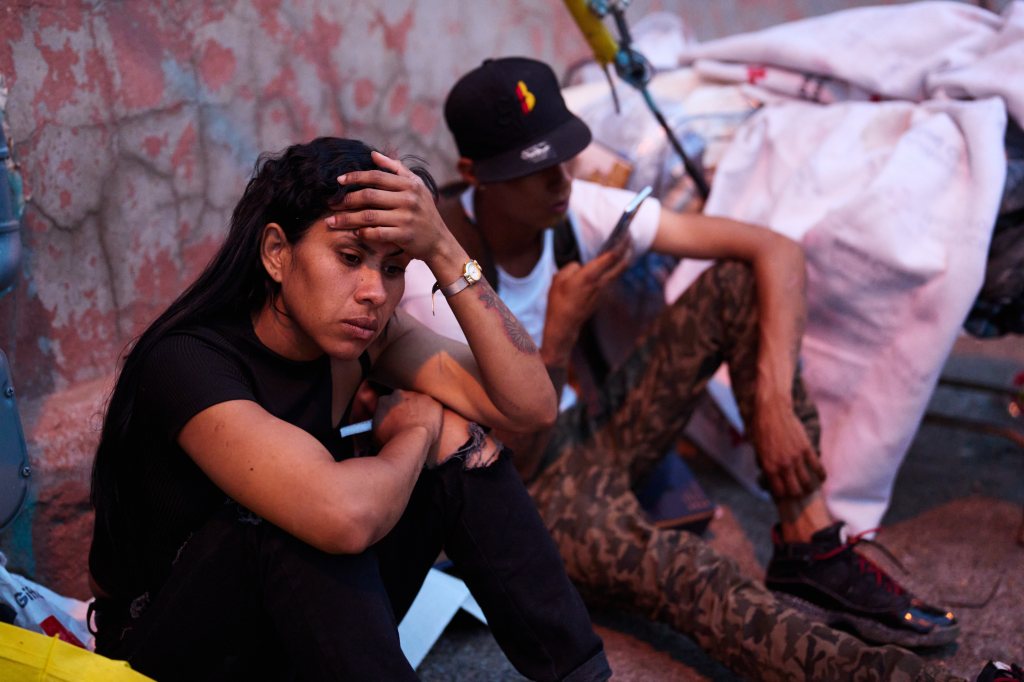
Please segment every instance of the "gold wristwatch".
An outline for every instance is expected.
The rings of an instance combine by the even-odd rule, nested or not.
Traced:
[[[431,291],[431,302],[432,316],[434,313],[434,295],[440,290],[446,298],[450,298],[465,289],[477,283],[481,280],[483,275],[481,266],[476,260],[472,259],[464,264],[462,275],[452,283],[444,287],[435,281]]]
[[[462,275],[452,283],[443,287],[437,282],[434,283],[431,294],[441,291],[446,298],[450,298],[465,289],[479,282],[482,278],[483,274],[480,264],[475,260],[471,259],[464,265]]]

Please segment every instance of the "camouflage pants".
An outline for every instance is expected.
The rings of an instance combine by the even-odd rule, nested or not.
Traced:
[[[685,426],[708,379],[723,361],[729,364],[733,388],[745,420],[749,423],[753,406],[758,326],[752,273],[746,265],[726,261],[705,272],[676,303],[662,313],[625,362],[610,375],[593,410],[580,406],[562,414],[546,453],[549,464],[528,487],[561,552],[571,578],[583,589],[649,618],[664,622],[694,639],[709,654],[738,673],[756,680],[943,680],[943,671],[926,669],[922,659],[896,646],[873,647],[850,635],[832,629],[780,604],[762,582],[745,577],[731,559],[720,555],[698,536],[684,531],[659,529],[650,524],[630,489],[657,464]],[[815,444],[819,431],[816,412],[798,378],[794,381],[794,405]]]

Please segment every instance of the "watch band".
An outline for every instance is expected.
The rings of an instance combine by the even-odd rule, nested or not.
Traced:
[[[447,299],[462,291],[470,286],[470,281],[463,276],[461,276],[449,285],[443,287],[438,283],[436,281],[432,289],[432,295],[438,291],[440,291]]]
[[[455,282],[443,288],[436,280],[431,289],[431,310],[432,316],[435,315],[434,295],[440,290],[447,299],[456,294],[470,286],[470,282],[463,277],[459,277]]]

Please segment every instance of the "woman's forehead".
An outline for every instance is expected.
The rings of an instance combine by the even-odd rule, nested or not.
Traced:
[[[362,239],[356,230],[328,228],[324,226],[328,236],[333,242],[350,245],[371,254],[386,258],[409,258],[404,250],[396,244],[391,242],[373,242]]]

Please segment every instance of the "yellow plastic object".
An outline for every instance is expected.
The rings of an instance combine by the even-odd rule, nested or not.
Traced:
[[[112,660],[67,643],[55,637],[49,637],[22,628],[0,623],[0,679],[4,682],[144,682],[152,679],[130,669],[128,662]]]
[[[609,63],[614,62],[619,49],[618,45],[604,26],[600,17],[596,16],[588,7],[586,0],[564,0],[566,6],[575,21],[583,33],[585,39],[591,48],[598,63],[603,67]]]

